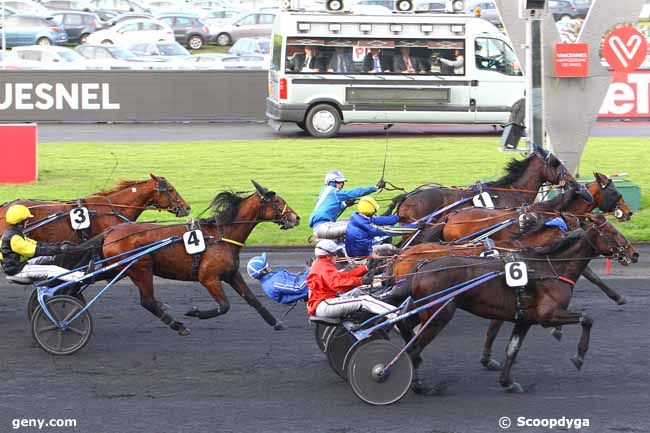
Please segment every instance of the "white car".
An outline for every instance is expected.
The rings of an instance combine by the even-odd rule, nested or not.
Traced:
[[[167,24],[157,20],[151,19],[141,18],[139,19],[131,19],[120,22],[109,28],[98,31],[89,35],[86,43],[91,44],[128,45],[144,41],[166,41],[171,42],[175,41],[174,32]]]
[[[264,56],[258,55],[251,55],[233,56],[217,53],[209,53],[205,54],[198,54],[189,56],[185,60],[186,63],[192,66],[192,69],[203,70],[268,70],[269,63],[269,59]]]
[[[17,13],[24,14],[46,15],[50,15],[50,10],[46,8],[40,4],[32,1],[26,0],[4,0],[0,5],[9,8],[13,10]]]
[[[168,69],[167,65],[162,65],[166,62],[161,59],[156,59],[139,57],[125,47],[114,46],[110,45],[90,45],[86,44],[77,46],[74,50],[87,59],[89,69],[111,70],[116,69],[148,70],[155,69]]]
[[[88,69],[88,63],[86,59],[70,48],[58,46],[46,46],[34,45],[32,46],[20,46],[12,49],[12,60],[15,65],[25,67],[43,69],[68,70]]]

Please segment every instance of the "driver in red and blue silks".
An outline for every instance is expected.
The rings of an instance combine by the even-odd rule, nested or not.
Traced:
[[[346,180],[342,172],[338,170],[332,170],[325,175],[325,185],[321,190],[316,204],[310,218],[309,224],[312,229],[315,237],[323,239],[337,239],[343,237],[346,231],[347,221],[337,221],[338,216],[343,212],[348,205],[346,201],[365,196],[378,190],[385,187],[385,182],[381,180],[374,186],[343,190]]]
[[[284,269],[279,269],[275,271],[271,271],[267,260],[266,252],[250,259],[247,265],[247,271],[250,277],[259,281],[266,295],[273,301],[283,304],[292,304],[297,301],[302,300],[306,300],[308,296],[308,288],[306,282],[308,269],[301,273],[291,273]]]
[[[380,207],[377,201],[371,197],[364,197],[359,200],[357,208],[358,212],[352,214],[346,230],[345,241],[345,247],[347,255],[353,257],[368,257],[373,255],[373,242],[375,237],[387,236],[392,237],[402,236],[413,233],[421,228],[422,223],[414,224],[407,224],[398,226],[394,225],[407,218],[395,215],[385,216],[374,216]]]

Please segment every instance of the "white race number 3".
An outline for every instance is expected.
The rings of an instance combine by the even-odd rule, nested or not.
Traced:
[[[480,207],[492,209],[494,208],[494,204],[488,192],[483,192],[473,197],[473,205],[476,207]]]
[[[203,252],[206,248],[204,238],[202,232],[199,230],[194,230],[183,233],[183,239],[185,247],[187,253],[191,255]]]
[[[90,215],[88,209],[85,207],[78,207],[71,210],[69,214],[70,218],[71,227],[75,230],[81,230],[86,229],[90,227]]]
[[[525,262],[510,262],[505,265],[505,270],[506,282],[509,287],[519,287],[527,285],[528,281],[527,267]]]

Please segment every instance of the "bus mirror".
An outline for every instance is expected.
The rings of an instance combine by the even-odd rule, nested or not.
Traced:
[[[326,5],[326,7],[327,11],[332,12],[338,12],[343,10],[344,5],[343,0],[327,0]]]

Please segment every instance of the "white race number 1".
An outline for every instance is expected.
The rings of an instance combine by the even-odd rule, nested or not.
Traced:
[[[203,252],[206,248],[204,238],[202,232],[199,230],[194,230],[183,233],[183,239],[185,247],[187,253],[191,255]]]
[[[528,281],[527,267],[525,262],[510,262],[505,265],[505,270],[506,282],[509,287],[521,287],[527,285]]]
[[[473,205],[476,207],[480,207],[492,209],[494,208],[494,204],[488,192],[483,192],[473,197]]]
[[[88,209],[85,207],[78,207],[71,210],[69,214],[70,218],[71,227],[75,230],[81,230],[86,229],[90,227],[90,215]]]

